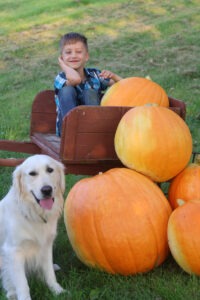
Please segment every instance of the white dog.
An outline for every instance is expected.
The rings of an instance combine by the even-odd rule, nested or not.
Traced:
[[[35,271],[42,275],[48,286],[55,294],[60,294],[63,290],[56,280],[52,258],[52,248],[57,229],[57,222],[63,207],[63,195],[65,187],[64,166],[60,163],[48,156],[44,155],[35,155],[28,158],[19,166],[15,170],[13,174],[13,185],[8,193],[0,203],[0,267],[3,286],[6,291],[8,299],[27,300],[31,300],[26,274]]]

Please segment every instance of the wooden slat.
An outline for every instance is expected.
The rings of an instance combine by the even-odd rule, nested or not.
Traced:
[[[169,97],[169,104],[172,110],[173,110],[179,114],[181,118],[183,118],[185,121],[186,113],[186,104],[182,101],[178,99],[172,98],[174,97],[169,96],[168,99]]]
[[[117,159],[117,156],[115,152],[114,145],[114,137],[115,131],[111,132],[105,133],[104,132],[84,133],[78,133],[76,136],[76,146],[74,154],[74,159],[76,160],[81,158],[86,160],[95,159],[109,159],[107,160]]]
[[[54,99],[54,91],[52,90],[46,90],[37,94],[35,98],[32,106],[31,121],[30,135],[31,135],[36,132],[47,133],[55,133],[56,129],[56,107]]]
[[[74,156],[76,145],[77,125],[78,127],[79,112],[80,106],[76,108],[70,111],[64,118],[62,126],[62,132],[60,150],[60,154],[62,161],[68,160],[72,160],[75,158]]]
[[[0,140],[0,150],[5,151],[17,152],[24,153],[35,154],[40,153],[40,148],[38,146],[31,142],[23,142],[7,140]]]
[[[21,164],[25,159],[9,158],[6,159],[0,158],[0,166],[15,167]]]
[[[35,97],[32,106],[32,110],[33,112],[37,112],[42,113],[40,112],[51,113],[56,113],[55,109],[56,107],[54,99],[54,94],[55,94],[53,90],[46,90],[39,92]]]
[[[34,133],[31,137],[32,142],[36,144],[41,150],[41,154],[42,153],[49,155],[58,160],[60,160],[60,154],[59,156],[60,150],[60,138],[58,137],[54,134],[50,134]]]
[[[36,140],[37,140],[41,142],[45,145],[51,148],[54,152],[59,153],[60,149],[60,139],[61,141],[60,137],[59,137],[55,134],[45,134],[39,133],[35,133],[33,134],[35,135],[31,136],[31,139],[35,138],[34,142]]]
[[[33,132],[50,133],[55,133],[56,125],[56,117],[54,114],[38,113],[32,113],[31,128],[31,134],[35,133]]]
[[[111,159],[116,158],[114,147],[114,135],[118,124],[123,114],[132,107],[110,107],[80,106],[73,110],[65,117],[63,125],[63,130],[61,142],[61,150],[60,154],[63,161],[70,160],[76,160],[103,159]]]
[[[66,162],[65,164],[66,168],[65,172],[66,174],[89,175],[95,175],[99,173],[100,172],[104,172],[110,169],[118,167],[123,167],[122,163],[118,160],[113,160],[115,161],[101,162],[96,162],[92,164],[91,162],[89,163],[75,163]]]
[[[179,115],[179,117],[181,113],[181,109],[178,107],[170,107],[169,109],[173,111]]]

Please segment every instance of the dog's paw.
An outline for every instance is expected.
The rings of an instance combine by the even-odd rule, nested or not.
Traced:
[[[8,291],[7,291],[6,295],[7,299],[12,300],[17,300],[17,296],[15,292],[15,291],[10,290]]]
[[[24,296],[25,295],[20,295],[18,296],[15,294],[6,293],[8,294],[6,295],[8,300],[31,300],[31,299],[30,295]]]
[[[66,291],[57,283],[55,283],[55,284],[51,286],[51,290],[57,295],[62,293]]]
[[[7,294],[7,299],[10,300],[17,300],[17,297],[14,295],[12,295],[8,296]]]

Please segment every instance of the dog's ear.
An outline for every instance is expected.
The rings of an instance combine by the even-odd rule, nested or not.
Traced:
[[[22,184],[22,178],[21,180],[22,176],[21,167],[20,165],[18,166],[17,166],[13,173],[13,186],[15,189],[17,193],[17,195],[20,195],[22,192],[23,187]]]
[[[64,194],[65,188],[65,177],[64,170],[64,166],[63,164],[58,162],[59,177],[59,181],[60,189],[62,193],[63,194]]]

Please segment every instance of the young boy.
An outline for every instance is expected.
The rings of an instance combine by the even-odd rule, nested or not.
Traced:
[[[62,121],[65,115],[74,107],[80,105],[99,105],[101,100],[102,92],[106,90],[108,86],[110,86],[114,83],[122,79],[121,77],[107,70],[101,71],[95,68],[86,68],[85,66],[89,58],[88,46],[86,37],[76,32],[72,32],[64,35],[60,41],[60,46],[61,54],[58,59],[58,61],[62,71],[56,77],[54,82],[55,94],[55,99],[57,107],[57,123],[56,125],[57,133],[60,137],[62,129]]]

